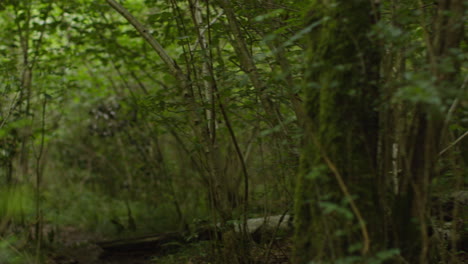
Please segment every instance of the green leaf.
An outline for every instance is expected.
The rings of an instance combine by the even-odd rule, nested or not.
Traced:
[[[339,204],[329,202],[321,201],[320,203],[319,201],[319,206],[323,209],[325,214],[337,213],[345,217],[345,218],[350,220],[354,218],[354,216],[350,210],[348,208],[340,206]]]

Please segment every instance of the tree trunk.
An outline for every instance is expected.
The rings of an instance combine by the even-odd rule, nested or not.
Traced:
[[[309,15],[312,19],[309,23],[317,26],[312,30],[309,45],[309,62],[306,91],[307,128],[304,139],[305,146],[301,161],[301,166],[297,184],[295,205],[296,221],[294,263],[307,263],[312,260],[321,261],[335,261],[353,248],[361,249],[361,254],[367,254],[370,242],[379,243],[378,237],[382,234],[380,225],[382,213],[378,202],[376,189],[378,117],[376,109],[377,87],[380,59],[377,46],[369,39],[368,34],[376,19],[370,1],[346,1],[314,1]]]

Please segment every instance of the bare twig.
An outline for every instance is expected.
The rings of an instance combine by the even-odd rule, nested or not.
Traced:
[[[445,152],[454,146],[464,138],[468,135],[468,131],[466,131],[466,132],[453,142],[439,153],[439,156],[443,155]]]

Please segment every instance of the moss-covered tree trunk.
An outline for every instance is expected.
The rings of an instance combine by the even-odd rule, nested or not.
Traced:
[[[357,255],[368,252],[370,243],[378,243],[378,237],[382,234],[380,218],[383,214],[379,205],[377,180],[376,176],[378,121],[376,106],[378,95],[377,87],[380,59],[378,46],[369,37],[369,33],[377,18],[370,0],[346,0],[324,1],[316,0],[311,6],[309,23],[312,29],[310,35],[308,65],[308,74],[306,86],[306,105],[308,118],[299,178],[297,184],[295,207],[296,225],[294,263],[308,263],[312,260],[329,261],[334,262],[350,252]]]
[[[309,24],[311,28],[306,86],[307,127],[295,200],[296,226],[294,262],[301,263],[316,261],[323,263],[337,263],[338,259],[358,263],[384,255],[375,253],[394,248],[400,249],[400,256],[396,263],[434,263],[439,261],[441,253],[433,253],[434,249],[439,250],[429,236],[429,230],[438,228],[432,222],[430,213],[431,187],[434,181],[441,176],[438,168],[441,163],[451,163],[442,156],[444,146],[452,146],[447,128],[451,112],[458,102],[459,87],[463,87],[460,68],[463,53],[464,17],[467,0],[440,1],[428,10],[422,10],[417,20],[408,20],[408,28],[414,27],[415,21],[424,34],[418,40],[425,46],[422,54],[428,58],[417,68],[401,67],[401,74],[415,72],[429,76],[427,83],[418,88],[425,92],[431,90],[436,91],[430,99],[422,99],[409,94],[399,100],[401,116],[395,119],[388,119],[388,106],[396,106],[378,91],[380,57],[378,44],[370,39],[373,25],[377,18],[373,1],[359,0],[315,0],[311,7]],[[377,116],[378,98],[387,100]],[[455,264],[458,260],[454,249],[450,261]],[[398,165],[391,176],[389,172],[393,162]],[[401,66],[412,60],[403,57]],[[415,80],[405,76],[404,82],[410,83]],[[405,91],[399,83],[394,90]],[[452,248],[456,246],[456,235],[452,240]],[[457,165],[453,165],[453,174],[458,170]],[[378,116],[382,117],[382,122],[378,122]]]

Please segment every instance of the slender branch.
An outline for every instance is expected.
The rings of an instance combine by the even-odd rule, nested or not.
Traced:
[[[165,63],[169,69],[171,74],[178,80],[183,91],[183,96],[186,100],[189,106],[191,114],[192,124],[196,127],[200,122],[200,117],[196,113],[199,107],[193,97],[193,91],[189,77],[183,72],[174,59],[171,58],[161,45],[148,31],[132,14],[121,5],[114,0],[106,0],[110,6],[123,16],[142,36],[150,45],[156,52]],[[195,133],[199,136],[202,134],[199,129],[195,129]]]
[[[19,96],[20,92],[16,92],[16,93],[11,101],[10,105],[8,108],[8,109],[7,113],[1,121],[0,124],[0,129],[2,129],[7,123],[10,117],[13,112],[14,108],[15,110],[15,105]]]
[[[444,121],[443,133],[445,133],[446,130],[451,120],[453,114],[459,103],[459,98],[456,98],[453,102],[447,113],[446,117]],[[468,82],[468,75],[464,80],[459,90],[460,93],[462,93]],[[443,138],[442,136],[441,138]]]
[[[166,51],[161,45],[149,32],[130,12],[121,5],[114,0],[106,0],[109,5],[119,13],[138,31],[157,53],[164,62],[169,68],[172,74],[180,79],[185,80],[183,73],[180,68],[177,64],[169,55]]]
[[[201,29],[201,25],[203,24],[203,20],[200,8],[201,8],[198,1],[189,0],[192,17],[198,37],[198,41],[200,45],[201,52],[204,59],[202,66],[202,73],[203,77],[208,76],[213,76],[212,73],[212,59],[209,52],[210,46],[208,42],[207,38]],[[208,80],[204,78],[203,82],[204,88],[204,97],[202,94],[201,97],[207,105],[207,106],[205,111],[206,115],[207,126],[212,145],[216,140],[216,128],[214,96],[214,80]],[[210,29],[209,24],[206,29]],[[191,52],[195,50],[191,48]]]
[[[357,206],[352,199],[352,197],[345,183],[344,182],[343,178],[336,167],[331,161],[328,157],[328,156],[323,153],[323,157],[328,166],[332,171],[333,172],[338,183],[344,195],[348,198],[351,208],[356,216],[358,220],[361,230],[362,235],[364,240],[364,245],[362,249],[362,254],[365,255],[369,251],[370,245],[370,240],[367,228],[364,219]]]
[[[350,204],[352,210],[354,214],[358,220],[362,235],[363,239],[363,246],[361,250],[362,255],[366,255],[369,251],[370,245],[370,240],[369,233],[367,229],[366,224],[362,215],[360,211],[357,206],[353,200],[351,195],[340,173],[334,163],[330,159],[318,139],[312,131],[311,122],[309,122],[310,136],[312,140],[314,145],[318,148],[321,154],[323,159],[327,165],[334,175],[342,192],[348,200]]]
[[[40,197],[41,193],[42,171],[41,163],[44,152],[45,138],[45,118],[47,101],[49,96],[44,93],[44,99],[42,109],[41,132],[39,151],[36,157],[36,198],[36,224],[35,228],[36,242],[36,256],[39,257],[42,246],[42,220],[41,201]]]
[[[200,36],[204,35],[209,28],[223,15],[224,15],[224,11],[221,11],[217,16],[210,21],[209,25],[201,30],[199,34],[199,36]],[[190,49],[192,50],[192,51],[196,49],[198,44],[199,44],[200,40],[198,38],[192,45]]]
[[[241,69],[243,71],[247,74],[259,97],[262,105],[265,111],[270,126],[282,125],[282,119],[277,110],[265,91],[267,86],[261,77],[250,50],[248,49],[247,44],[232,5],[231,1],[227,0],[218,0],[218,2],[222,7],[227,18],[229,27],[232,32],[233,38],[233,45],[236,52],[240,59]]]
[[[467,136],[468,136],[468,131],[466,131],[466,132],[453,142],[439,153],[439,156],[443,155],[445,152],[454,146],[458,143],[464,138]]]
[[[244,231],[244,235],[248,235],[247,224],[247,213],[248,209],[249,191],[249,176],[247,168],[243,154],[239,146],[238,142],[231,124],[228,117],[227,112],[221,100],[217,86],[216,87],[216,83],[214,86],[219,106],[227,127],[233,143],[240,161],[244,177],[244,205],[243,226],[242,230]]]

